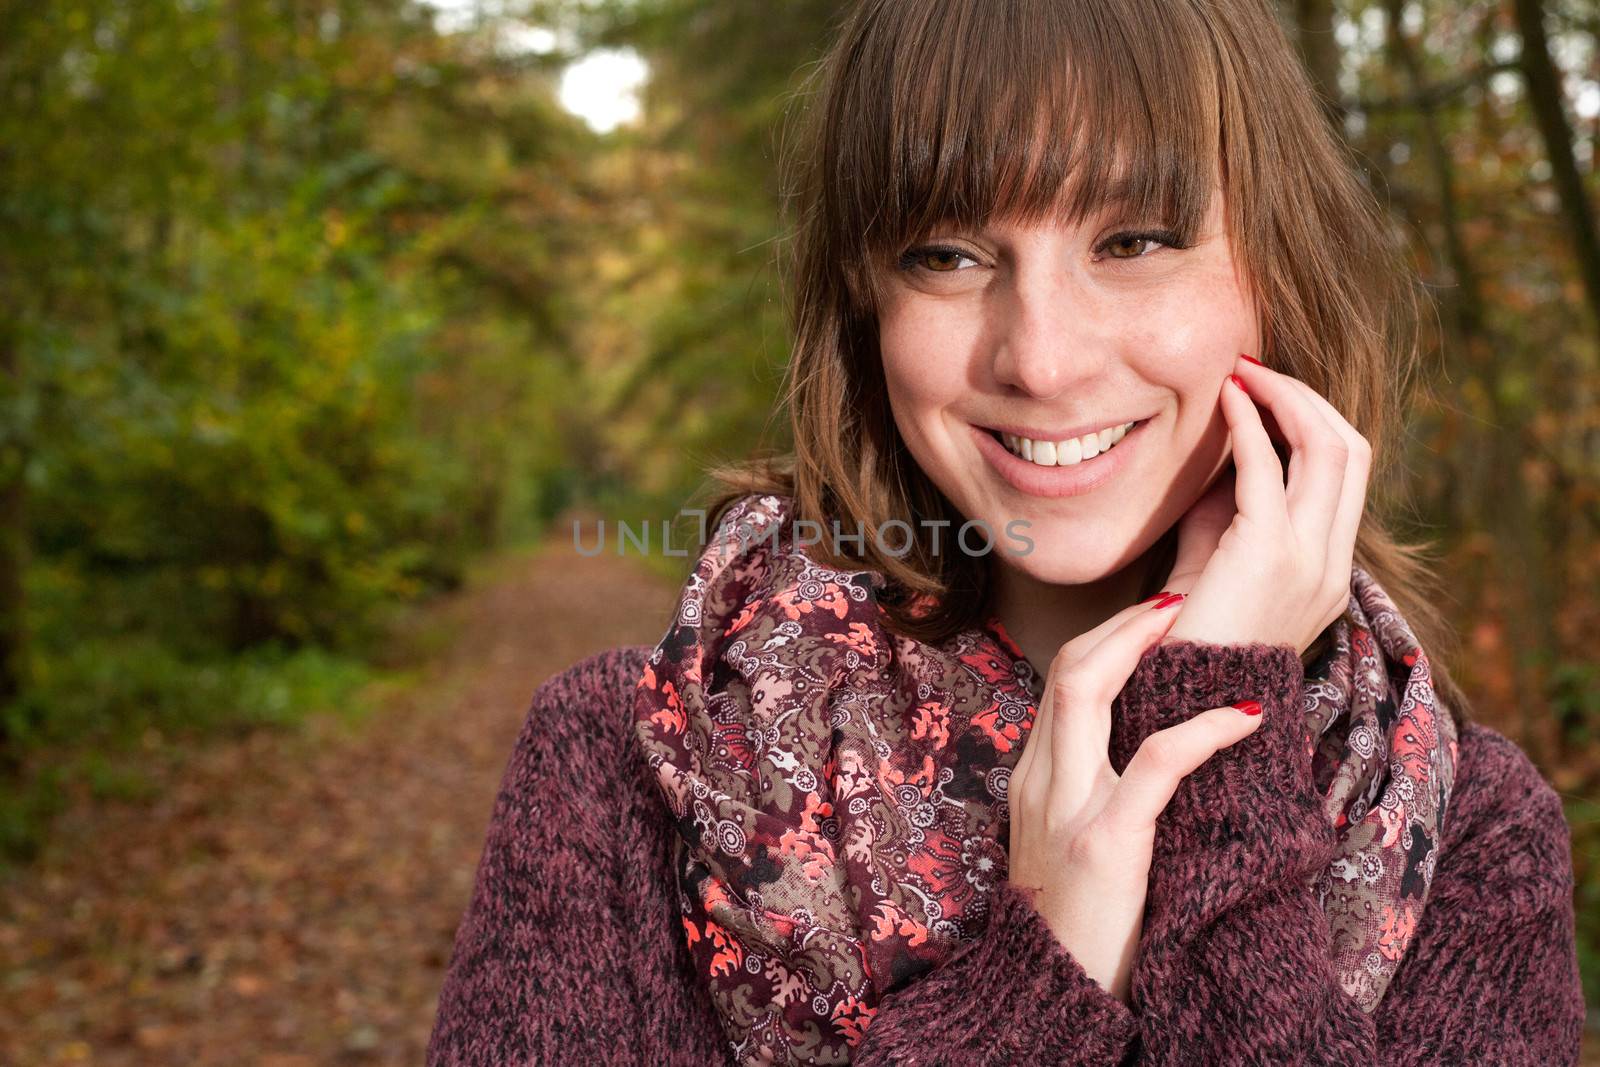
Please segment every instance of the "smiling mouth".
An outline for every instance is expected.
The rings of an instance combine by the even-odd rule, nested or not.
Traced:
[[[1146,418],[1105,428],[1095,433],[1062,440],[1036,440],[984,427],[980,427],[1014,455],[1037,466],[1046,467],[1070,467],[1089,460],[1116,447],[1128,435],[1150,420]]]

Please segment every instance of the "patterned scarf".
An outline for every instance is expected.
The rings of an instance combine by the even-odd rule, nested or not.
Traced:
[[[889,633],[876,597],[886,583],[877,571],[837,571],[816,565],[796,543],[789,497],[751,494],[728,510],[682,590],[673,623],[648,662],[635,691],[635,740],[677,825],[676,866],[683,928],[696,969],[708,985],[735,1058],[742,1064],[845,1064],[884,996],[942,961],[986,926],[990,895],[1007,873],[1005,783],[1025,744],[1044,682],[995,618],[935,647]],[[1433,873],[1456,757],[1456,725],[1432,689],[1427,658],[1387,596],[1361,568],[1354,567],[1349,618],[1337,621],[1328,647],[1307,670],[1302,699],[1316,785],[1341,849],[1313,886],[1333,931],[1332,954],[1345,991],[1367,1012],[1375,1008],[1415,930]]]

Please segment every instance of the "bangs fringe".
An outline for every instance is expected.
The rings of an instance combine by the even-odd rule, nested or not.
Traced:
[[[1188,239],[1198,232],[1218,181],[1222,141],[1219,63],[1205,22],[1184,0],[878,0],[868,13],[858,56],[885,56],[877,70],[865,62],[850,63],[830,121],[838,136],[824,148],[825,224],[848,255],[847,281],[863,314],[871,308],[874,281],[905,245],[946,224],[973,231],[1001,218],[1027,226],[1049,220],[1072,226],[1114,209],[1144,223],[1161,222]]]

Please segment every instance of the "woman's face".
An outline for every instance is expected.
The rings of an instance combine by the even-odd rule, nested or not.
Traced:
[[[1228,434],[1217,397],[1239,354],[1259,351],[1255,307],[1230,251],[1222,194],[1217,190],[1203,228],[1185,249],[1162,243],[1162,227],[1108,212],[1071,227],[993,225],[978,233],[939,232],[905,250],[878,311],[881,352],[894,419],[909,450],[923,470],[968,520],[984,520],[994,540],[993,555],[1038,581],[1067,585],[1098,581],[1135,561],[1195,502],[1227,463]],[[1081,436],[1135,421],[1141,423],[1101,453]],[[990,430],[1009,431],[1029,440],[1003,443]],[[974,529],[967,544],[980,552],[982,537]]]

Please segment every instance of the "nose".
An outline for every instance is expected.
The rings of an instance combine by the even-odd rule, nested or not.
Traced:
[[[1038,268],[1026,279],[1019,270],[1017,283],[1005,293],[996,326],[993,372],[998,383],[1044,401],[1102,375],[1112,346],[1111,332],[1115,327],[1092,293],[1068,272],[1058,269]]]

